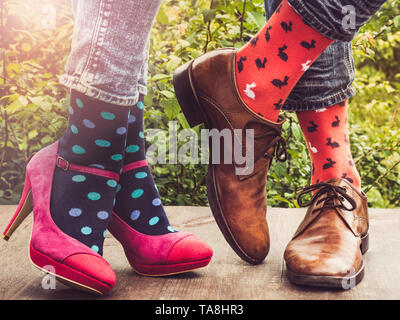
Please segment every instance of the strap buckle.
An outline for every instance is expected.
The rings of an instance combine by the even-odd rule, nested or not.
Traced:
[[[60,168],[65,171],[69,170],[70,164],[68,161],[63,158],[59,156],[58,157],[56,162],[56,166]]]

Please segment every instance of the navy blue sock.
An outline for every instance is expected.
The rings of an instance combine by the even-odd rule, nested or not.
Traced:
[[[147,235],[160,235],[176,231],[170,225],[162,204],[160,197],[149,167],[146,165],[121,174],[118,189],[114,211],[120,217],[129,225],[136,230]],[[130,114],[128,126],[128,133],[124,161],[124,166],[138,161],[145,160],[145,143],[143,129],[143,111],[144,107],[143,100],[143,96],[141,96],[137,105],[130,108]]]
[[[123,157],[126,140],[129,111],[129,107],[114,105],[90,98],[73,90],[71,94],[70,112],[67,131],[59,141],[59,156],[71,163],[111,171],[119,175],[123,162]],[[54,177],[51,201],[51,211],[52,217],[57,226],[65,233],[85,244],[102,255],[102,248],[109,219],[114,205],[118,182],[117,180],[96,175],[69,170],[65,171],[61,168],[56,167]]]

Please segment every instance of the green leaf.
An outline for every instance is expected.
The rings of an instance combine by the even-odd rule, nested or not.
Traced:
[[[157,74],[150,79],[153,81],[157,81],[161,80],[168,79],[171,77],[169,74]]]
[[[203,9],[201,12],[203,16],[203,21],[206,23],[213,20],[216,16],[216,10],[212,9]]]
[[[177,116],[177,118],[183,129],[190,129],[190,126],[187,121],[186,118],[182,112],[180,112]]]
[[[40,140],[41,142],[41,144],[46,145],[52,142],[53,140],[50,136],[46,136],[44,137]]]
[[[400,27],[400,15],[396,16],[393,20],[393,22],[395,27],[398,28]]]
[[[257,28],[260,29],[265,25],[266,21],[266,19],[264,15],[257,11],[252,11],[254,12],[247,12],[248,18],[248,19],[252,24],[256,25]]]
[[[164,25],[168,25],[169,24],[169,20],[168,16],[162,8],[160,8],[160,10],[158,12],[156,19],[157,22],[159,22]]]
[[[16,63],[9,63],[6,68],[7,69],[7,73],[10,74],[19,74],[23,71],[22,70],[20,65]]]
[[[163,90],[159,92],[161,93],[161,94],[170,99],[172,99],[176,96],[175,95],[173,92],[165,90]]]
[[[12,102],[12,103],[7,106],[7,111],[11,113],[13,113],[23,110],[21,109],[27,105],[28,105],[29,101],[23,96],[17,96],[19,97]]]
[[[38,135],[38,131],[36,130],[31,130],[28,134],[28,139],[32,139],[34,138]]]
[[[31,50],[31,45],[29,43],[26,42],[22,43],[21,48],[21,49],[26,52],[30,52]]]
[[[292,202],[285,198],[279,195],[274,196],[272,197],[280,201],[287,203],[290,206],[288,207],[292,207],[293,206]]]
[[[298,124],[293,122],[292,125],[292,130],[293,134],[298,141],[301,141],[303,138],[301,131],[301,130]]]
[[[162,103],[162,106],[166,115],[169,120],[172,120],[176,118],[180,110],[180,107],[176,99],[175,98],[172,98],[168,99]]]
[[[182,59],[176,56],[171,56],[170,59],[166,65],[166,69],[170,72],[174,71],[181,63]]]

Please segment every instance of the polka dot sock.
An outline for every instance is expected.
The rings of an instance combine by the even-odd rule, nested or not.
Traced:
[[[356,168],[351,154],[348,130],[347,112],[348,106],[347,101],[327,108],[311,111],[305,111],[297,112],[297,116],[304,135],[306,140],[312,164],[312,184],[322,182],[334,178],[345,178],[357,188],[361,189],[361,181],[360,176]]]
[[[143,131],[143,97],[141,96],[140,100],[136,106],[131,107],[128,128],[128,133],[126,151],[124,162],[124,166],[133,164],[134,169],[122,173],[120,179],[114,212],[130,226],[134,229],[142,233],[149,235],[160,235],[175,231],[170,225],[162,204],[161,200],[150,169],[145,161],[145,143]]]
[[[125,146],[129,112],[129,107],[118,106],[92,99],[72,90],[68,126],[64,135],[59,141],[59,156],[71,163],[114,172],[118,176],[122,167],[124,150]],[[56,166],[54,174],[53,186],[51,200],[51,211],[52,217],[57,226],[65,233],[85,244],[102,255],[102,248],[109,219],[111,215],[118,184],[117,180],[97,175],[70,170],[65,170]]]
[[[253,39],[236,53],[236,77],[238,90],[245,104],[256,113],[269,120],[276,121],[280,111],[290,93],[303,74],[332,41],[305,24],[301,16],[284,0],[266,24],[256,35]]]

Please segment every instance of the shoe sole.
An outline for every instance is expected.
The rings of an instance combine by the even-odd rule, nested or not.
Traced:
[[[364,278],[365,272],[365,266],[363,261],[362,266],[358,272],[349,276],[344,277],[324,276],[301,275],[294,272],[287,265],[287,274],[289,281],[297,285],[317,287],[334,288],[346,290],[350,289],[354,287]],[[361,243],[360,248],[362,254],[364,254],[368,251],[369,247],[369,235],[367,234],[361,239]]]
[[[157,277],[166,276],[184,273],[196,270],[204,267],[208,265],[212,258],[208,258],[202,260],[191,262],[177,264],[171,265],[148,265],[131,262],[130,263],[135,272],[143,276]]]
[[[112,289],[106,284],[83,273],[57,261],[51,258],[36,250],[31,246],[29,258],[31,262],[34,266],[42,271],[55,277],[55,279],[68,286],[74,289],[88,293],[99,295],[103,295]],[[50,266],[56,270],[56,273],[52,272],[46,268],[46,266]],[[85,282],[86,284],[81,283]]]
[[[173,76],[173,83],[176,96],[182,111],[191,127],[204,123],[205,127],[209,129],[211,128],[206,114],[196,94],[193,89],[193,80],[191,75],[191,71],[193,60],[176,69]],[[237,242],[230,229],[220,205],[217,192],[213,166],[211,163],[212,155],[212,147],[210,142],[209,149],[209,162],[207,178],[207,194],[211,210],[218,226],[229,245],[240,258],[251,264],[259,264],[266,258],[256,259],[248,255]]]

